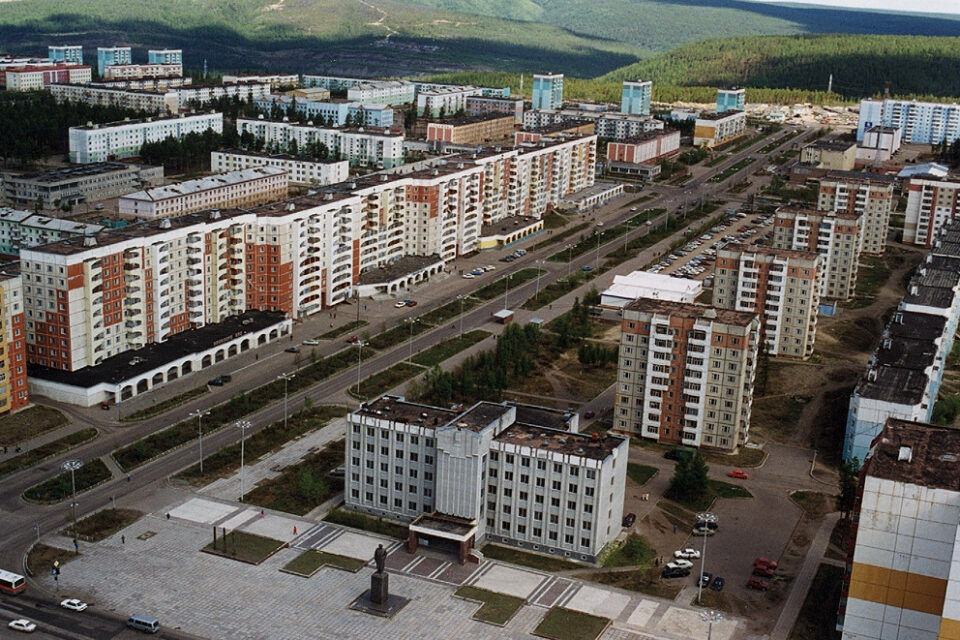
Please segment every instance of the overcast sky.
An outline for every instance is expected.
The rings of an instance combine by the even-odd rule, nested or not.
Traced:
[[[771,3],[775,1],[786,4],[813,4],[834,7],[847,7],[865,9],[875,9],[899,11],[922,12],[953,14],[960,14],[960,1],[953,0],[824,0],[752,0],[750,1]]]

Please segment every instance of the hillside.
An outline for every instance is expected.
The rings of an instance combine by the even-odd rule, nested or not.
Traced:
[[[890,81],[892,92],[901,95],[960,96],[960,76],[952,72],[960,63],[960,38],[942,38],[891,36],[855,36],[822,35],[786,37],[758,37],[713,39],[682,47],[638,62],[604,75],[601,80],[619,81],[640,78],[666,85],[744,86],[748,87],[791,88],[826,91],[829,74],[833,74],[833,91],[847,97],[862,97],[882,92],[885,81]]]
[[[401,75],[426,71],[441,71],[490,66],[509,69],[533,69],[547,67],[578,75],[596,75],[635,61],[648,51],[636,46],[595,37],[582,36],[552,25],[531,25],[524,22],[416,6],[393,0],[135,0],[19,0],[0,3],[0,50],[15,52],[44,52],[47,44],[64,42],[85,44],[92,62],[95,46],[122,44],[134,46],[134,56],[145,57],[145,48],[160,46],[182,47],[187,68],[201,68],[205,58],[211,69],[226,70],[246,69],[369,75]]]

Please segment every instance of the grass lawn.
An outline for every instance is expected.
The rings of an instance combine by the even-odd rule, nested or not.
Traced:
[[[479,602],[483,604],[474,615],[473,619],[501,626],[505,625],[509,621],[525,601],[521,598],[502,594],[470,586],[459,587],[454,595],[470,600]]]
[[[855,288],[855,299],[842,305],[851,308],[857,308],[868,306],[873,303],[879,290],[889,279],[891,272],[891,260],[889,256],[863,256],[860,261]]]
[[[835,500],[835,496],[817,492],[801,491],[795,491],[790,494],[790,499],[805,511],[815,516],[822,516],[836,510]]]
[[[427,367],[432,367],[440,363],[458,353],[489,337],[492,333],[482,330],[474,330],[463,334],[462,340],[458,337],[446,340],[415,355],[413,359],[414,363]]]
[[[654,467],[635,463],[628,463],[627,472],[628,477],[640,485],[643,485],[658,473],[658,469]]]
[[[485,557],[545,571],[554,572],[583,569],[584,565],[561,559],[494,544],[487,544],[481,550]]]
[[[798,616],[788,640],[840,640],[841,634],[835,628],[842,586],[843,568],[825,564],[820,564]]]
[[[609,619],[591,615],[559,607],[554,607],[546,615],[535,629],[533,634],[555,640],[596,640],[610,623]]]
[[[659,597],[674,599],[684,586],[682,580],[663,581],[660,576],[661,569],[656,567],[626,571],[622,571],[607,573],[597,573],[584,576],[588,580],[602,584]]]
[[[734,455],[729,455],[716,452],[700,452],[706,462],[715,462],[715,463],[743,468],[755,468],[760,466],[766,458],[766,454],[762,449],[754,448],[742,447],[738,453]]]
[[[68,418],[58,410],[48,407],[38,405],[26,409],[13,415],[7,415],[0,419],[0,446],[6,446],[13,447],[29,439],[65,425],[69,423]]]
[[[364,561],[340,555],[328,553],[311,549],[301,554],[279,570],[307,578],[309,578],[326,565],[356,573],[366,564]]]
[[[789,439],[795,432],[804,406],[810,401],[810,396],[787,396],[789,397],[777,396],[755,398],[751,415],[751,427],[759,427],[766,434],[778,439]],[[725,460],[731,457],[721,455]]]
[[[108,508],[97,512],[78,521],[74,537],[73,526],[69,525],[62,530],[63,535],[90,542],[95,542],[103,540],[135,522],[144,515],[141,511],[130,509],[118,509]]]
[[[330,522],[353,528],[359,529],[404,540],[408,538],[408,527],[403,524],[369,516],[359,513],[338,508],[330,511],[324,519]]]
[[[251,564],[257,565],[264,561],[282,548],[286,546],[285,542],[241,531],[232,531],[227,533],[225,537],[221,536],[217,538],[216,545],[212,542],[200,549],[205,552]]]
[[[459,317],[462,309],[463,314],[480,305],[480,300],[468,297],[461,300],[454,300],[419,317],[421,323],[426,323],[432,325],[438,325],[448,320]]]
[[[694,513],[669,500],[661,500],[657,505],[661,510],[668,521],[682,528],[692,529],[696,521],[696,517]]]
[[[13,473],[30,467],[47,458],[58,455],[94,439],[98,436],[98,430],[92,427],[82,429],[64,437],[30,450],[0,463],[0,478]]]
[[[342,479],[328,477],[329,472],[344,463],[345,441],[341,439],[330,443],[321,450],[311,452],[302,460],[296,464],[286,467],[281,474],[271,479],[262,481],[245,496],[245,502],[271,509],[299,515],[304,515],[344,489]]]
[[[332,340],[348,334],[368,324],[365,320],[361,320],[359,321],[352,321],[347,324],[329,331],[316,337],[315,339],[322,340]]]
[[[708,481],[708,490],[702,495],[696,498],[681,500],[672,500],[681,506],[696,512],[707,510],[716,498],[753,498],[752,494],[742,486],[712,479]]]
[[[509,278],[509,289],[512,290],[526,282],[535,279],[539,273],[546,274],[545,270],[533,268],[525,268],[507,276],[501,278],[472,293],[471,295],[484,301],[493,299],[504,295],[507,288],[506,279]]]
[[[648,567],[655,554],[654,551],[643,537],[637,534],[630,534],[621,545],[604,555],[602,563],[604,567],[638,566]]]
[[[27,501],[49,504],[55,503],[70,498],[72,494],[71,472],[65,471],[46,481],[33,486],[24,491],[23,496]],[[74,473],[76,485],[76,493],[79,494],[111,478],[112,474],[104,462],[98,458],[87,462],[81,468]]]
[[[421,318],[419,322],[407,323],[402,323],[392,328],[375,335],[368,342],[369,346],[375,349],[380,350],[388,348],[401,343],[410,339],[411,334],[415,336],[432,328]]]
[[[74,552],[49,546],[42,543],[38,543],[33,546],[28,554],[26,562],[28,572],[33,575],[37,576],[45,573],[49,574],[53,567],[54,561],[58,561],[62,565],[77,557]]]
[[[166,412],[204,394],[208,393],[209,388],[205,385],[190,390],[148,407],[133,412],[122,417],[122,422],[131,422],[146,419]]]
[[[544,229],[555,229],[560,228],[568,224],[569,220],[567,217],[555,211],[543,216]]]
[[[348,392],[352,396],[365,401],[381,395],[388,390],[407,380],[425,371],[424,367],[409,363],[404,361],[396,364],[361,381],[359,393],[356,386],[351,386]]]

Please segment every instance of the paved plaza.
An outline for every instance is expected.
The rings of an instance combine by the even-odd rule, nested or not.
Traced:
[[[707,635],[698,611],[664,600],[494,561],[463,565],[434,552],[408,554],[398,540],[261,510],[204,496],[192,498],[150,515],[100,543],[82,545],[82,555],[65,567],[58,587],[123,616],[138,612],[155,616],[165,625],[208,638],[298,639],[307,637],[321,639],[447,640],[451,637],[498,640],[531,638],[533,630],[551,606],[563,606],[613,620],[602,640],[686,640]],[[256,567],[198,551],[212,540],[213,526],[252,532],[289,542],[288,546]],[[411,600],[393,619],[382,619],[349,609],[349,604],[369,587],[373,552],[380,543],[387,548],[392,591]],[[526,603],[504,628],[470,619],[479,605],[452,596],[457,587],[464,584],[524,598]],[[370,561],[371,566],[355,574],[327,566],[307,580],[278,570],[308,548]],[[715,640],[739,638],[740,621],[734,619],[713,626]],[[67,540],[53,537],[50,544],[68,544]]]

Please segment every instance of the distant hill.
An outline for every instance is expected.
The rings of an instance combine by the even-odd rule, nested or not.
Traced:
[[[869,96],[883,92],[885,81],[891,81],[891,91],[898,95],[943,96],[960,96],[960,75],[952,71],[960,67],[960,38],[819,35],[786,37],[782,36],[712,39],[681,47],[610,72],[599,79],[616,81],[641,78],[667,85],[694,86],[733,86],[826,90],[829,76],[833,73],[833,91],[847,97]]]

